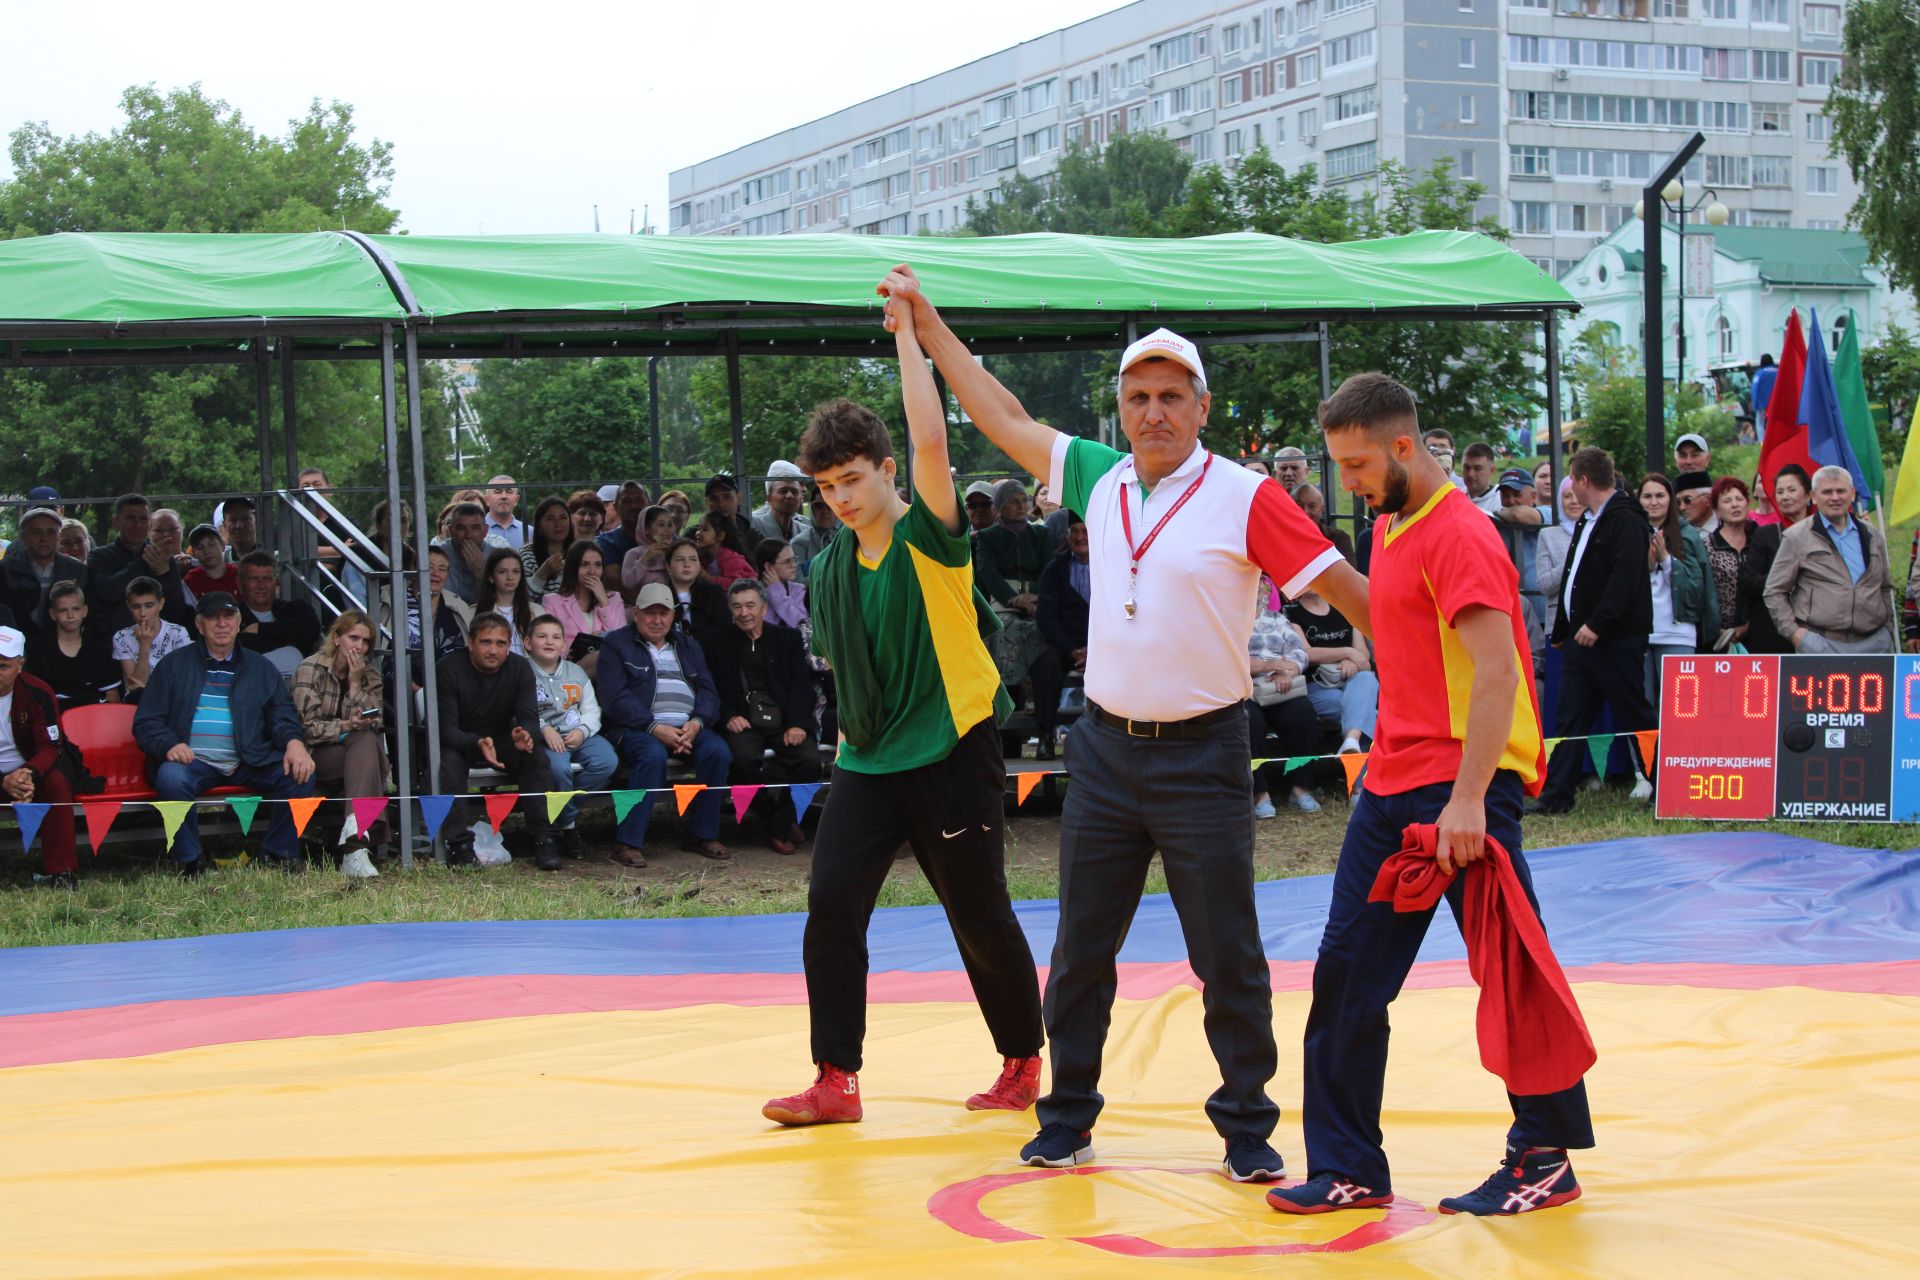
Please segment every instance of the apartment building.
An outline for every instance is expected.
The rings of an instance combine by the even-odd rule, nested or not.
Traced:
[[[1830,157],[1825,98],[1839,71],[1840,4],[1790,0],[1288,0],[1280,4],[1141,0],[673,172],[669,229],[673,234],[922,233],[963,226],[968,200],[988,202],[1012,173],[1045,180],[1068,148],[1143,130],[1161,131],[1201,164],[1232,165],[1261,145],[1289,170],[1313,163],[1323,182],[1363,194],[1386,159],[1424,170],[1442,156],[1489,189],[1487,205],[1513,231],[1515,248],[1560,275],[1628,220],[1648,174],[1695,128],[1709,139],[1687,174],[1694,194],[1712,186],[1737,226],[1839,229],[1856,193],[1843,163]]]

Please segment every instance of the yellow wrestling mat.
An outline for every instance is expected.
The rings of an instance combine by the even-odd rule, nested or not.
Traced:
[[[1920,998],[1789,986],[1750,990],[1576,982],[1601,1057],[1589,1080],[1599,1148],[1573,1157],[1586,1197],[1562,1209],[1498,1221],[1434,1215],[1433,1203],[1474,1186],[1496,1166],[1508,1117],[1500,1083],[1477,1065],[1471,987],[1410,989],[1398,1003],[1384,1128],[1402,1205],[1302,1220],[1269,1211],[1261,1190],[1219,1176],[1220,1146],[1200,1107],[1218,1080],[1202,1034],[1200,995],[1185,985],[1116,1007],[1094,1167],[1073,1173],[1020,1169],[1013,1156],[1035,1127],[1031,1114],[967,1113],[959,1100],[989,1083],[997,1066],[977,1012],[968,1001],[877,1002],[871,1013],[863,1123],[787,1132],[760,1119],[761,1101],[802,1086],[808,1074],[805,1006],[719,1004],[506,1017],[13,1065],[0,1070],[0,1277],[414,1277],[452,1280],[683,1275],[932,1278],[1207,1275],[1566,1277],[1920,1276],[1920,1217],[1912,1203],[1920,1152]],[[1298,1044],[1309,996],[1296,989],[1275,994],[1282,1069],[1271,1090],[1286,1112],[1274,1143],[1302,1175]]]

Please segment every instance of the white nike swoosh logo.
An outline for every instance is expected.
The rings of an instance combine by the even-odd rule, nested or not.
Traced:
[[[957,837],[965,832],[966,828],[962,827],[960,830],[948,832],[943,829],[943,838],[948,839],[952,839]]]

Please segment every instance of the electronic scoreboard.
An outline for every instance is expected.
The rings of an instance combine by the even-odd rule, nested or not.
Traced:
[[[1657,816],[1740,820],[1793,819],[1879,822],[1920,820],[1920,656],[1870,655],[1700,655],[1665,658],[1662,674],[1657,769]]]

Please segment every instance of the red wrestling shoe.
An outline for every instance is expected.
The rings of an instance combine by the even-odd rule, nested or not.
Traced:
[[[1038,1096],[1041,1067],[1040,1056],[1023,1058],[1005,1058],[1000,1076],[989,1089],[968,1098],[965,1105],[968,1110],[1000,1110],[1023,1111],[1033,1106]]]
[[[850,1073],[826,1063],[821,1063],[813,1086],[799,1094],[770,1100],[763,1107],[763,1116],[785,1126],[796,1127],[827,1123],[845,1123],[861,1121],[862,1113],[857,1073]]]

